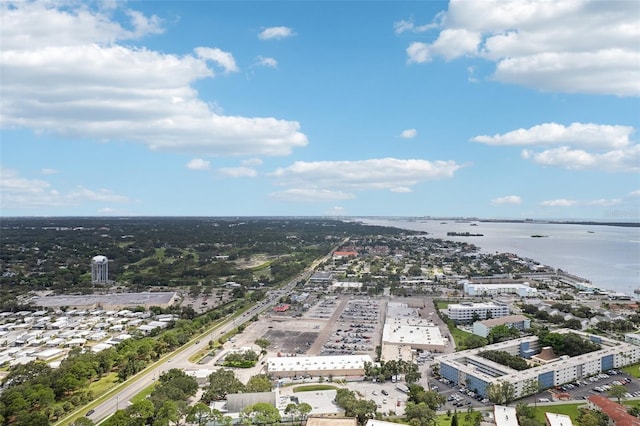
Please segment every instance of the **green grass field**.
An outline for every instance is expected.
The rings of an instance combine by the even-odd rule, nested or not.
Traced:
[[[578,407],[586,405],[586,400],[585,402],[557,405],[551,405],[541,406],[534,408],[535,412],[535,416],[537,420],[541,421],[543,424],[546,423],[545,412],[568,415],[571,418],[573,423],[576,424],[578,413],[579,415]]]
[[[323,391],[328,390],[336,390],[339,388],[338,387],[331,385],[325,385],[320,384],[316,385],[311,385],[297,386],[293,388],[293,392],[295,393],[302,392]]]
[[[635,365],[630,365],[623,368],[621,369],[624,373],[636,378],[640,378],[640,364],[633,364]]]

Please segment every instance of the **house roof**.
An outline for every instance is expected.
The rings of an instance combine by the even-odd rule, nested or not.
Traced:
[[[599,408],[601,411],[609,416],[616,426],[640,426],[640,419],[627,413],[625,407],[601,395],[592,395],[588,397],[588,401]]]

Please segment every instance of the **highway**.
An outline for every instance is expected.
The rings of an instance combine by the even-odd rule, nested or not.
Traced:
[[[240,325],[245,323],[255,316],[273,308],[277,304],[281,297],[293,290],[299,281],[306,281],[320,264],[330,259],[334,250],[327,255],[316,260],[307,268],[284,286],[270,291],[267,299],[262,303],[254,306],[243,314],[235,318],[231,318],[207,332],[198,336],[181,348],[170,354],[166,355],[154,366],[146,369],[117,387],[115,392],[93,408],[91,414],[87,416],[97,425],[105,420],[119,409],[123,409],[128,406],[131,399],[153,383],[163,373],[173,368],[183,369],[192,368],[197,365],[189,361],[190,357],[200,351],[202,345],[206,345],[209,341],[220,337]],[[349,238],[345,238],[337,247],[347,242]],[[68,417],[57,423],[64,425]]]

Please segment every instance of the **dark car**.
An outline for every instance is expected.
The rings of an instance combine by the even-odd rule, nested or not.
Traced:
[[[92,409],[88,411],[85,415],[86,417],[87,415],[87,417],[92,415],[95,411],[96,410]]]
[[[386,390],[382,390],[381,393],[386,396],[390,395],[389,394]]]

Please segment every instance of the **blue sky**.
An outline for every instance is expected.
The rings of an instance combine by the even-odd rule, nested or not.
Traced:
[[[140,2],[51,0],[1,3],[0,86],[0,215],[5,216],[259,216],[263,215],[342,216],[471,216],[491,218],[638,220],[640,199],[640,26],[640,5],[635,1],[339,1],[148,1]]]

